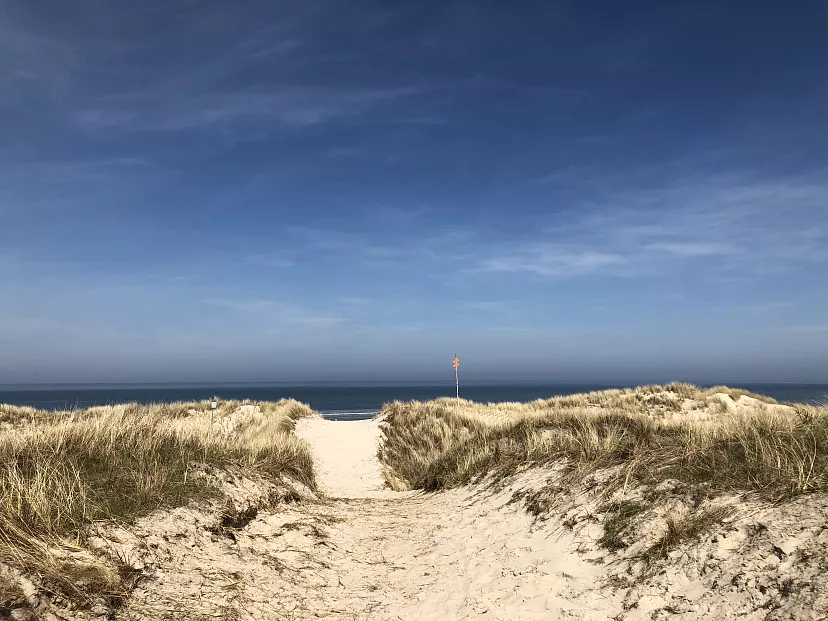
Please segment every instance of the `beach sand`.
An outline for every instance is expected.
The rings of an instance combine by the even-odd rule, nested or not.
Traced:
[[[298,420],[296,433],[310,444],[313,455],[317,481],[320,491],[332,498],[402,498],[399,494],[387,491],[377,455],[377,450],[381,437],[380,420],[332,421],[317,417]]]
[[[510,504],[511,496],[521,483],[495,494],[472,488],[441,493],[395,492],[383,488],[380,464],[376,455],[380,434],[380,421],[333,422],[316,417],[299,421],[296,433],[312,444],[322,496],[291,504],[282,503],[257,513],[247,524],[223,535],[214,526],[216,516],[187,507],[153,516],[132,529],[109,534],[107,546],[117,539],[120,553],[127,558],[142,558],[139,567],[153,577],[136,588],[118,618],[341,619],[609,619],[605,611],[618,608],[621,601],[605,602],[607,595],[593,592],[600,568],[576,553],[577,542],[572,535],[533,527],[533,519],[519,503]],[[224,491],[241,503],[268,495],[251,482],[224,475]],[[522,483],[542,482],[537,471]]]
[[[320,607],[319,593],[310,593],[308,605],[325,618],[338,618],[342,614],[374,619],[456,619],[471,618],[512,619],[549,619],[553,609],[559,618],[579,618],[608,618],[602,612],[591,616],[588,610],[598,611],[609,607],[599,601],[586,602],[598,570],[574,552],[576,543],[572,537],[553,537],[543,529],[533,529],[532,518],[520,505],[508,505],[515,487],[493,494],[466,490],[435,494],[386,491],[376,450],[381,436],[379,420],[336,422],[314,418],[300,421],[296,432],[312,445],[321,488],[333,499],[327,510],[339,521],[329,532],[332,564],[337,568],[323,594],[329,605]],[[570,601],[582,592],[582,608]]]
[[[146,575],[114,617],[118,619],[222,619],[226,620],[307,619],[367,620],[454,619],[531,620],[570,619],[630,621],[649,619],[822,619],[828,607],[828,594],[822,585],[828,561],[828,502],[825,495],[812,495],[778,507],[736,498],[740,512],[714,533],[689,547],[671,552],[668,565],[654,576],[633,572],[634,556],[665,532],[663,516],[638,525],[629,549],[612,555],[595,543],[603,533],[600,498],[588,487],[570,490],[559,506],[539,520],[526,509],[525,494],[541,488],[556,472],[551,468],[533,468],[518,474],[499,487],[476,485],[430,494],[385,489],[376,450],[381,438],[381,419],[338,423],[316,416],[298,421],[296,433],[310,443],[315,459],[320,495],[295,486],[291,489],[249,480],[223,471],[213,472],[232,506],[231,515],[246,517],[229,525],[212,509],[192,505],[154,514],[127,528],[108,530],[96,542]],[[669,509],[686,510],[678,494]]]

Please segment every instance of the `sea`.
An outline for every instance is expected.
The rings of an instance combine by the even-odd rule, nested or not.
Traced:
[[[157,384],[106,384],[0,385],[0,403],[27,405],[46,410],[80,409],[92,406],[132,402],[149,403],[202,400],[217,397],[221,399],[244,399],[273,401],[283,398],[292,398],[307,404],[327,418],[341,420],[356,420],[372,418],[384,404],[392,401],[427,400],[443,396],[455,396],[455,382],[441,384],[359,383],[342,382],[310,384],[249,383]],[[634,384],[531,382],[513,383],[475,382],[460,385],[460,397],[477,402],[522,402],[559,395],[565,395],[610,388],[625,388]],[[730,385],[775,398],[781,402],[828,403],[828,384],[732,383]]]

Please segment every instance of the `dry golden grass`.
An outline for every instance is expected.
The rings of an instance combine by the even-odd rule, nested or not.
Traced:
[[[685,384],[650,386],[627,390],[613,390],[534,401],[529,403],[479,404],[454,399],[388,404],[383,411],[387,418],[384,443],[379,452],[391,487],[436,490],[468,483],[484,475],[507,476],[526,466],[564,462],[571,482],[609,466],[620,466],[608,485],[653,484],[669,479],[708,486],[712,490],[755,491],[775,500],[828,488],[828,408],[801,406],[786,408],[762,404],[728,411],[712,396],[718,392],[741,395],[743,391],[721,388],[704,390]],[[705,409],[706,417],[691,415]]]
[[[0,403],[0,424],[15,425],[15,426],[33,423],[42,420],[46,420],[52,417],[52,412],[42,410],[38,410],[32,407],[6,404]]]
[[[633,523],[668,495],[659,484],[671,480],[706,497],[725,492],[754,492],[776,502],[801,494],[828,489],[828,408],[802,405],[780,406],[772,399],[721,386],[704,390],[688,384],[674,384],[564,396],[527,403],[478,404],[449,397],[428,402],[393,403],[385,406],[384,442],[379,451],[387,482],[396,490],[417,489],[436,491],[488,478],[497,483],[530,466],[562,465],[558,479],[533,493],[516,495],[525,501],[527,510],[537,515],[545,514],[561,496],[603,469],[598,493],[607,495],[620,488],[644,487],[642,500],[626,499],[604,505],[604,534],[596,543],[612,552],[626,547]],[[727,505],[694,510],[684,517],[668,516],[665,534],[641,556],[647,566],[665,557],[672,549],[709,531],[732,512]],[[743,394],[757,401],[738,400]]]
[[[9,576],[4,575],[0,575],[0,618],[7,618],[12,610],[12,606],[25,601],[25,596],[19,584]]]
[[[40,577],[50,587],[82,603],[90,593],[106,593],[117,598],[124,578],[105,563],[97,562],[82,547],[86,524],[98,520],[131,520],[161,507],[181,506],[190,500],[216,494],[203,480],[190,476],[193,465],[204,463],[221,467],[234,466],[251,474],[273,479],[285,475],[310,487],[315,487],[312,457],[306,443],[291,433],[296,419],[313,413],[308,407],[289,399],[274,403],[266,403],[240,417],[236,412],[241,402],[223,402],[216,412],[209,411],[209,402],[148,405],[130,404],[98,407],[76,412],[49,413],[0,405],[0,410],[15,429],[0,436],[0,562]]]
[[[702,391],[702,395],[709,396],[718,393],[723,393],[728,395],[737,402],[741,396],[745,396],[756,399],[767,404],[778,404],[778,401],[768,396],[758,394],[745,390],[737,388],[732,388],[725,386],[715,386]]]

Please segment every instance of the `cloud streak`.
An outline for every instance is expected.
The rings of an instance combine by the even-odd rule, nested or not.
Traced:
[[[268,299],[251,299],[211,298],[204,301],[208,305],[244,315],[248,321],[254,321],[260,326],[264,326],[270,329],[330,329],[341,325],[346,321],[344,317],[333,315],[319,315],[306,307],[294,303]]]
[[[619,274],[623,274],[623,268],[629,267],[629,261],[621,255],[601,252],[570,250],[553,246],[545,246],[526,250],[521,255],[500,257],[483,260],[481,269],[496,272],[517,272],[521,271],[530,272],[543,276],[567,277],[582,276],[609,271]]]
[[[494,255],[479,259],[479,268],[494,271],[523,271],[551,277],[602,275],[650,275],[684,269],[715,273],[717,278],[758,277],[828,262],[828,238],[823,229],[828,213],[828,182],[817,181],[818,175],[757,180],[743,174],[700,176],[695,172],[686,171],[686,181],[679,175],[670,184],[658,186],[608,185],[584,201],[584,208],[558,211],[540,232],[521,241],[511,253],[498,243]],[[583,171],[572,171],[578,178]],[[561,242],[548,243],[550,237]]]
[[[660,251],[680,257],[700,257],[719,256],[736,254],[738,251],[735,247],[717,243],[691,242],[654,243],[647,247],[652,250]]]
[[[790,326],[785,328],[785,332],[810,335],[809,334],[815,335],[828,333],[828,324],[821,325],[804,325]]]
[[[337,89],[303,86],[286,86],[273,91],[259,92],[255,91],[227,93],[203,93],[193,96],[139,95],[118,97],[114,102],[100,102],[100,106],[85,109],[75,113],[75,120],[81,128],[92,131],[106,131],[110,130],[172,132],[213,128],[231,127],[235,124],[270,122],[299,128],[362,115],[388,102],[418,94],[418,89],[412,87],[367,89]]]

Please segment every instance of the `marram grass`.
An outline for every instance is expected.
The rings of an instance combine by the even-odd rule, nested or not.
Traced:
[[[190,476],[192,465],[204,463],[221,467],[234,466],[251,474],[274,479],[284,474],[310,487],[315,487],[312,457],[307,444],[292,433],[295,419],[313,414],[309,407],[291,400],[258,404],[258,409],[227,425],[241,402],[223,402],[217,413],[209,414],[209,402],[148,405],[130,404],[92,408],[75,412],[47,412],[0,404],[0,420],[11,428],[0,434],[0,562],[24,572],[41,576],[44,583],[76,600],[83,600],[86,592],[118,593],[122,577],[104,565],[73,562],[67,551],[82,542],[86,525],[97,520],[129,521],[163,507],[175,507],[216,493],[203,480]]]
[[[466,484],[486,476],[506,477],[525,467],[564,463],[571,482],[611,466],[619,467],[610,483],[653,485],[668,479],[707,486],[713,491],[752,491],[776,501],[828,488],[828,408],[802,405],[778,406],[775,400],[724,387],[702,390],[686,383],[573,395],[525,403],[481,404],[455,399],[389,404],[383,408],[385,441],[379,452],[387,480],[394,489],[420,489],[434,491]]]

